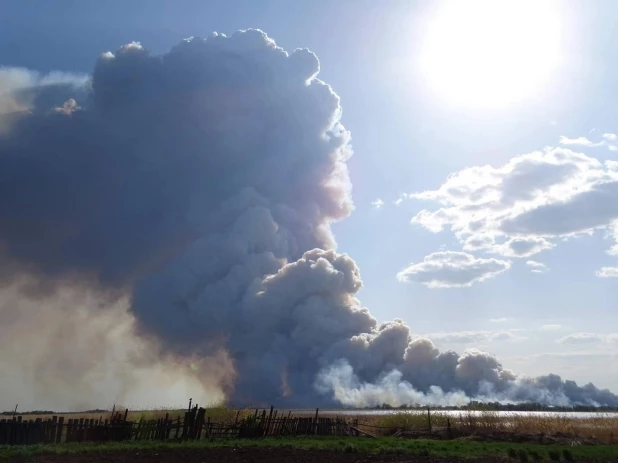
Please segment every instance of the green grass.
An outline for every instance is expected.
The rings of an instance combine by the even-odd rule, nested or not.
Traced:
[[[561,460],[584,458],[588,460],[604,460],[618,456],[618,445],[603,445],[570,447],[563,445],[519,444],[499,442],[480,442],[464,440],[441,441],[437,440],[410,440],[393,438],[335,437],[300,437],[296,438],[272,438],[253,440],[213,440],[191,441],[182,443],[146,441],[113,442],[98,444],[83,443],[79,444],[39,445],[14,447],[0,446],[0,462],[30,461],[38,455],[53,454],[98,453],[130,451],[138,450],[143,451],[181,448],[203,449],[215,447],[269,447],[292,446],[299,449],[334,450],[350,453],[384,453],[408,455],[432,455],[444,457],[483,457],[498,456],[504,458],[515,455],[518,461],[552,461],[551,456],[559,455]]]

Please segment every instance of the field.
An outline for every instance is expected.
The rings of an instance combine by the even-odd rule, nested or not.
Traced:
[[[594,443],[613,444],[618,443],[618,414],[592,414],[582,417],[574,418],[568,415],[555,414],[537,415],[513,415],[507,416],[494,412],[488,412],[477,413],[462,411],[454,416],[450,416],[434,412],[431,417],[431,427],[444,430],[449,421],[454,432],[461,436],[493,437],[497,440],[511,440],[516,439],[537,440],[541,437],[551,440],[556,438],[564,440],[587,441]],[[407,414],[403,413],[358,417],[360,427],[378,430],[378,434],[390,435],[398,429],[409,431],[423,431],[429,428],[427,415],[420,413]]]
[[[223,462],[235,463],[248,462],[259,463],[269,461],[304,462],[308,463],[328,461],[332,463],[383,462],[411,462],[508,461],[585,461],[618,462],[618,446],[603,445],[574,447],[562,445],[518,444],[498,442],[488,443],[463,440],[440,441],[436,440],[412,440],[393,438],[373,438],[306,437],[276,439],[199,441],[180,443],[134,442],[98,444],[75,444],[22,447],[0,447],[0,461],[10,462],[63,463],[113,463],[117,462],[136,463],[156,462],[161,463],[184,462],[188,463]]]
[[[450,416],[437,411],[431,413],[431,426],[434,432],[446,429],[449,420],[454,433],[462,435],[491,436],[503,436],[507,441],[509,436],[559,436],[582,440],[591,440],[597,443],[611,444],[618,443],[618,413],[584,414],[584,418],[574,418],[570,415],[560,413],[539,415],[510,415],[506,420],[504,414],[489,411],[478,413],[467,411],[462,411]],[[401,429],[405,433],[424,433],[430,430],[427,411],[394,413],[382,415],[345,415],[348,420],[356,420],[359,428],[376,435],[391,436]],[[206,415],[212,422],[229,425],[254,414],[255,409],[235,409],[224,406],[215,406],[206,408]],[[167,414],[172,418],[182,416],[186,410],[161,408],[148,410],[128,411],[128,421],[151,420],[162,418]],[[84,413],[64,414],[68,418],[77,418],[96,419],[109,417],[109,411],[108,412]],[[316,410],[292,410],[292,416],[313,416]],[[48,418],[52,415],[24,415],[27,419]],[[337,416],[337,411],[320,412],[320,416]]]
[[[231,463],[273,461],[321,462],[328,458],[332,463],[385,462],[411,462],[506,461],[512,462],[543,461],[591,461],[618,462],[618,414],[586,414],[576,417],[566,414],[524,415],[506,415],[493,412],[460,412],[449,415],[438,412],[417,411],[377,415],[346,413],[346,420],[367,437],[351,436],[283,436],[252,439],[216,438],[203,434],[201,440],[133,440],[118,442],[44,444],[11,446],[0,446],[0,462],[68,463],[131,462],[141,463],[152,462],[166,463],[175,461],[194,462],[222,461]],[[246,419],[257,415],[255,410],[239,410],[218,406],[204,410],[209,422],[232,427]],[[145,421],[185,415],[186,410],[160,409],[128,412],[127,421]],[[110,417],[110,411],[85,414],[64,414],[68,418],[100,419]],[[315,410],[282,410],[279,416],[314,416]],[[337,411],[322,411],[320,417],[337,417]],[[50,415],[25,415],[24,419],[47,419]]]

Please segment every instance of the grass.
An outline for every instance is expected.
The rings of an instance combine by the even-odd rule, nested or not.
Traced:
[[[190,441],[181,443],[148,441],[113,442],[98,444],[82,443],[78,444],[41,445],[14,447],[6,446],[0,448],[0,462],[28,461],[39,455],[57,454],[61,455],[81,453],[101,453],[131,451],[154,451],[179,448],[204,449],[219,447],[247,448],[292,446],[301,449],[341,451],[347,453],[370,453],[449,457],[502,457],[522,461],[576,461],[581,458],[592,460],[605,460],[618,455],[618,445],[602,445],[573,447],[558,445],[518,444],[499,442],[481,442],[462,440],[441,441],[437,440],[410,440],[384,437],[375,439],[359,437],[334,437],[323,437],[272,438],[253,440],[212,440]]]
[[[609,444],[618,442],[618,414],[598,414],[587,417],[577,418],[567,415],[556,414],[536,415],[514,414],[507,417],[503,414],[492,412],[462,412],[456,415],[449,416],[436,412],[431,415],[432,427],[446,427],[447,418],[450,418],[452,428],[466,434],[501,433],[547,435],[567,435],[577,439],[593,439],[599,442]],[[392,434],[393,429],[402,428],[408,430],[426,430],[428,427],[427,412],[413,412],[411,413],[396,413],[388,415],[378,415],[358,417],[360,426],[375,433]]]
[[[253,411],[243,409],[239,410],[222,405],[213,405],[206,408],[206,416],[210,417],[211,421],[222,424],[231,424],[235,422],[236,418],[241,419],[254,412]],[[170,419],[175,419],[179,417],[184,418],[185,409],[169,408],[155,408],[157,409],[135,410],[129,410],[127,417],[127,421],[154,420],[162,418],[168,415]],[[67,419],[98,419],[102,417],[104,419],[111,417],[111,411],[106,412],[88,413],[66,413],[44,414],[31,414],[23,415],[24,420],[48,419],[54,416],[63,416]],[[125,407],[121,406],[116,408],[116,412],[124,415]],[[4,418],[10,418],[9,415]]]

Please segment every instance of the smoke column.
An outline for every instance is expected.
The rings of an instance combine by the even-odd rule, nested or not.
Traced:
[[[355,297],[362,285],[359,269],[348,255],[337,253],[329,225],[348,216],[353,208],[346,160],[351,156],[350,135],[340,123],[342,111],[337,94],[319,78],[318,57],[304,48],[287,54],[260,30],[183,41],[165,55],[153,56],[137,42],[101,55],[88,82],[73,76],[55,80],[53,86],[40,79],[0,79],[0,115],[4,129],[0,139],[0,283],[9,301],[1,306],[2,327],[16,326],[14,333],[42,331],[45,317],[64,315],[71,333],[94,331],[98,346],[81,351],[79,359],[54,336],[58,347],[32,360],[41,381],[51,381],[60,371],[73,381],[101,373],[95,365],[107,365],[110,376],[117,374],[118,340],[141,345],[123,356],[129,366],[178,372],[178,362],[191,363],[195,377],[214,395],[223,394],[234,404],[273,404],[295,406],[424,403],[463,404],[471,398],[510,401],[536,401],[548,404],[601,404],[618,406],[618,396],[589,384],[583,387],[554,375],[528,379],[503,367],[494,355],[477,350],[439,352],[428,338],[412,338],[408,326],[401,320],[379,324]]]

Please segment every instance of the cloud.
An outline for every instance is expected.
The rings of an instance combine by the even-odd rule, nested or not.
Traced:
[[[503,317],[501,318],[493,318],[489,320],[492,323],[504,323],[508,322],[512,320],[511,318]]]
[[[84,95],[89,85],[89,77],[82,74],[70,73],[54,71],[47,74],[43,74],[22,68],[6,67],[0,67],[0,135],[6,134],[13,126],[18,121],[29,114],[42,108],[47,110],[56,105],[61,105],[72,95]]]
[[[558,331],[564,328],[559,324],[545,324],[540,326],[540,331]]]
[[[618,164],[611,161],[603,163],[592,157],[563,148],[548,148],[544,150],[514,157],[501,167],[485,166],[471,167],[451,174],[438,189],[412,194],[413,198],[437,202],[441,206],[434,210],[420,210],[411,221],[433,232],[440,232],[447,226],[463,245],[464,250],[482,251],[509,257],[529,257],[556,246],[560,239],[604,230],[616,240],[616,222],[618,218]]]
[[[618,278],[618,267],[602,267],[601,269],[596,272],[596,275],[601,278]]]
[[[410,197],[411,196],[407,193],[403,193],[399,198],[392,202],[397,206],[399,206],[402,202]]]
[[[560,144],[565,145],[575,145],[586,146],[590,147],[601,146],[604,142],[593,142],[585,137],[569,138],[561,135],[559,142]]]
[[[532,260],[528,260],[527,262],[526,260],[526,265],[531,268],[531,272],[534,273],[544,273],[549,271],[549,268],[544,264],[543,263]]]
[[[414,338],[403,320],[379,323],[356,297],[364,284],[353,258],[337,251],[330,224],[346,218],[353,210],[347,162],[352,154],[349,132],[342,126],[340,99],[331,87],[319,79],[320,63],[310,50],[285,51],[260,30],[246,30],[227,36],[220,34],[185,40],[163,55],[154,55],[136,42],[99,56],[84,98],[55,89],[48,97],[49,106],[35,104],[0,139],[0,185],[12,194],[0,196],[0,283],[8,310],[0,310],[2,339],[8,334],[16,346],[24,333],[29,341],[27,372],[7,369],[12,385],[51,384],[50,388],[29,395],[47,404],[59,396],[70,402],[66,384],[113,385],[116,373],[128,373],[118,384],[127,385],[144,370],[157,384],[180,369],[190,385],[237,406],[262,403],[288,407],[328,406],[412,402],[433,403],[467,402],[470,398],[562,404],[575,403],[618,405],[618,396],[590,385],[582,387],[553,375],[529,378],[506,369],[494,354],[475,349],[442,352],[427,338]],[[489,278],[511,267],[508,261],[481,259],[465,253],[446,252],[429,255],[424,262],[402,272],[401,279],[417,279],[426,284],[464,286]],[[69,290],[79,294],[50,310],[45,304]],[[84,336],[84,348],[61,349],[74,334]],[[15,365],[11,352],[3,349],[0,365]],[[46,320],[64,321],[49,332]],[[511,338],[507,331],[494,334],[497,341]],[[114,321],[122,321],[123,335],[116,334]],[[9,295],[17,281],[28,280]],[[3,393],[0,400],[15,402]]]
[[[575,333],[562,337],[555,342],[562,344],[589,344],[600,343],[613,342],[618,334],[585,333]]]
[[[613,151],[618,150],[618,147],[610,142],[615,142],[618,138],[615,134],[610,133],[606,133],[602,135],[603,140],[598,141],[594,142],[589,139],[585,137],[570,138],[563,136],[560,137],[559,143],[562,145],[575,145],[589,147],[597,147],[604,146]]]
[[[511,330],[505,330],[503,331],[472,331],[450,332],[441,332],[428,334],[427,337],[439,342],[454,344],[474,344],[492,342],[513,341],[527,339]]]
[[[462,252],[444,251],[434,253],[425,257],[422,262],[410,265],[397,274],[397,278],[403,282],[417,281],[430,288],[440,288],[467,287],[494,277],[510,268],[511,262],[494,259],[477,258],[470,254]]]
[[[378,198],[378,199],[374,200],[376,201],[371,202],[371,204],[374,208],[379,209],[384,205],[384,201],[383,200]]]
[[[522,237],[520,238],[511,238],[501,245],[496,245],[481,249],[508,257],[517,257],[519,258],[531,256],[539,253],[544,250],[553,248],[555,245],[544,238],[540,237]]]

